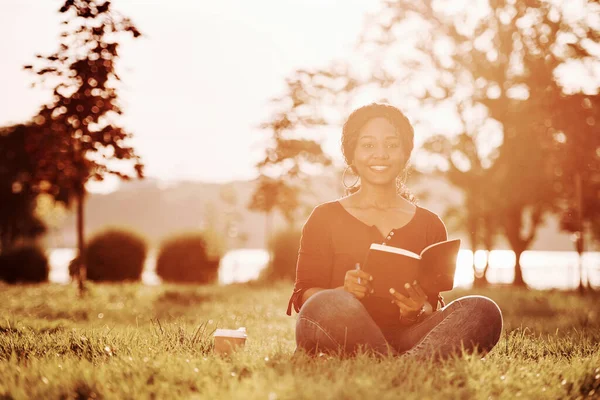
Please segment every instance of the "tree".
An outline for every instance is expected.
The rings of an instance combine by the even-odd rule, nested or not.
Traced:
[[[248,206],[249,209],[264,212],[266,216],[265,227],[266,243],[268,242],[271,229],[272,211],[280,210],[289,225],[293,225],[297,217],[296,213],[302,204],[300,197],[304,191],[309,190],[307,169],[327,167],[331,165],[331,159],[323,150],[319,142],[302,136],[307,131],[322,126],[326,123],[321,111],[316,106],[315,99],[319,98],[319,93],[331,93],[324,81],[333,77],[327,73],[323,74],[318,71],[298,70],[293,77],[286,80],[286,93],[272,100],[273,105],[278,109],[269,120],[261,124],[261,128],[272,133],[270,143],[267,147],[265,158],[256,165],[260,173],[257,187]]]
[[[221,187],[219,191],[219,197],[221,202],[224,207],[223,216],[223,223],[222,225],[223,235],[226,239],[228,249],[238,247],[244,243],[245,232],[239,232],[239,228],[240,222],[244,219],[238,209],[238,194],[233,184],[228,184]]]
[[[119,126],[117,119],[123,113],[118,101],[116,83],[120,80],[115,71],[115,63],[119,56],[119,39],[126,33],[138,38],[141,34],[131,21],[115,12],[110,1],[96,0],[65,0],[59,12],[65,14],[64,25],[58,51],[48,56],[37,55],[40,64],[24,66],[41,77],[42,82],[49,81],[53,89],[53,100],[43,107],[34,119],[39,126],[36,134],[28,135],[28,150],[31,157],[37,161],[33,181],[51,193],[63,192],[67,194],[65,200],[66,204],[77,203],[77,244],[79,251],[79,286],[82,291],[85,278],[84,213],[84,203],[86,195],[86,183],[91,180],[101,181],[107,173],[116,175],[123,179],[143,178],[143,165],[128,142],[132,135]],[[116,161],[131,161],[117,165]]]
[[[561,229],[573,233],[575,248],[579,255],[579,266],[580,278],[578,290],[582,292],[589,288],[589,281],[585,284],[583,271],[582,254],[586,249],[585,238],[588,229],[596,239],[600,239],[600,136],[597,131],[597,123],[600,119],[600,93],[591,95],[579,94],[571,95],[563,99],[562,105],[553,116],[555,125],[561,130],[557,134],[560,143],[559,150],[561,161],[558,166],[554,185],[557,192],[557,199],[561,212]],[[575,114],[579,118],[572,118]]]
[[[37,216],[35,212],[37,194],[37,188],[29,182],[29,177],[33,174],[35,165],[28,155],[25,147],[26,136],[31,129],[30,125],[19,124],[14,126],[0,128],[0,205],[0,253],[10,250],[20,239],[34,238],[46,232],[46,226]]]
[[[271,238],[272,224],[272,218],[274,210],[280,210],[289,225],[292,225],[294,220],[294,212],[299,206],[299,197],[298,188],[285,183],[282,178],[272,178],[263,175],[258,178],[258,185],[248,205],[249,210],[261,212],[265,213],[265,242],[267,245]]]
[[[373,79],[382,89],[397,91],[404,86],[412,87],[412,94],[428,112],[437,105],[454,108],[459,119],[480,121],[483,130],[474,131],[463,124],[461,134],[471,136],[479,154],[486,154],[486,181],[492,182],[500,195],[493,198],[492,208],[498,215],[501,228],[517,257],[514,285],[525,286],[520,265],[520,254],[531,245],[545,213],[555,210],[553,187],[554,173],[552,165],[558,161],[555,134],[557,130],[552,115],[567,97],[556,81],[557,68],[569,61],[580,60],[590,56],[591,43],[598,38],[597,30],[588,19],[569,21],[565,14],[566,3],[535,2],[520,2],[497,0],[481,1],[462,9],[450,6],[450,2],[388,0],[373,24],[366,29],[362,45],[379,56]],[[453,148],[445,155],[452,158],[461,152],[460,148]],[[592,15],[599,5],[590,2],[586,4]],[[401,63],[397,61],[398,53],[393,51],[396,46],[402,48]]]
[[[464,205],[460,207],[454,207],[448,210],[450,218],[458,221],[457,225],[466,230],[468,235],[473,254],[482,244],[484,250],[491,250],[499,228],[499,222],[495,215],[494,210],[495,197],[502,195],[494,184],[490,184],[490,170],[485,167],[485,161],[477,151],[477,147],[473,134],[462,133],[452,139],[444,135],[436,135],[428,139],[423,146],[425,150],[443,157],[447,162],[446,168],[438,171],[453,185],[461,189],[464,194]],[[486,286],[487,262],[480,274],[473,262],[474,279],[474,286]],[[457,158],[465,162],[467,166],[459,166]],[[467,124],[463,121],[464,127]]]

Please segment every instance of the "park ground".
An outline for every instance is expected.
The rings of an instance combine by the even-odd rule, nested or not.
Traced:
[[[364,355],[351,359],[322,356],[315,359],[290,358],[295,348],[294,333],[295,318],[284,315],[292,284],[282,282],[270,285],[255,283],[220,286],[146,286],[139,284],[90,284],[87,296],[80,298],[75,287],[52,284],[21,286],[0,285],[0,399],[163,399],[186,398],[228,399],[357,399],[436,398],[515,399],[600,398],[600,295],[585,296],[557,291],[545,292],[500,288],[473,291],[457,290],[445,294],[446,300],[473,293],[489,296],[498,303],[504,313],[504,331],[496,348],[488,355],[462,355],[440,364],[420,363],[396,358],[376,359]],[[212,332],[217,328],[236,328],[245,325],[249,336],[246,347],[229,358],[212,354]]]

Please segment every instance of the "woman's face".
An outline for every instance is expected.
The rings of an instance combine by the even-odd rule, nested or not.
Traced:
[[[399,134],[396,129],[386,118],[378,117],[367,122],[358,133],[357,143],[354,152],[354,159],[353,164],[356,171],[360,177],[363,184],[368,183],[378,185],[386,185],[395,182],[396,177],[402,172],[406,163],[405,153],[401,141]]]

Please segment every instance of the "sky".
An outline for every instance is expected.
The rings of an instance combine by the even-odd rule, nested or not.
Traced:
[[[146,165],[146,176],[167,180],[195,180],[218,182],[254,178],[257,173],[253,165],[262,156],[267,135],[256,127],[270,116],[269,99],[282,93],[285,78],[298,68],[325,66],[352,53],[367,13],[377,11],[378,0],[218,0],[113,0],[114,9],[131,18],[143,35],[139,40],[127,40],[121,48],[121,56],[117,68],[122,80],[119,90],[124,115],[121,122],[135,137],[133,144]],[[49,97],[48,89],[30,88],[36,77],[22,69],[23,65],[31,63],[37,53],[48,54],[56,50],[61,27],[60,0],[0,0],[0,125],[27,121]],[[335,157],[339,157],[339,137],[327,138],[326,148]],[[92,191],[107,191],[115,189],[115,180],[91,187]]]

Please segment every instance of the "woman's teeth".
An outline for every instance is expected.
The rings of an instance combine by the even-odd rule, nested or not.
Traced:
[[[370,166],[371,169],[377,171],[383,171],[388,169],[390,167],[386,166]]]

